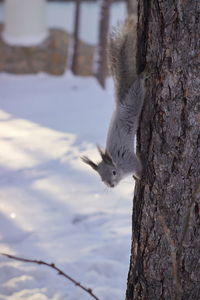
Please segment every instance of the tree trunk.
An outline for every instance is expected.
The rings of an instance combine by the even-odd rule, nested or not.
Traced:
[[[155,300],[159,299],[200,300],[200,189],[198,185],[200,178],[200,96],[199,61],[200,4],[199,0],[170,0],[166,1],[160,0],[150,1],[138,0],[138,71],[151,70],[151,74],[147,81],[145,105],[143,109],[138,137],[138,147],[144,167],[143,181],[136,184],[133,208],[133,223],[131,257],[126,296],[126,300],[135,300],[144,299]]]
[[[79,40],[79,36],[80,18],[80,12],[81,0],[76,0],[75,16],[74,21],[74,27],[73,44],[73,50],[72,63],[71,68],[72,72],[76,75],[78,74],[78,66],[79,48],[79,44],[80,46]]]
[[[105,88],[105,81],[107,73],[107,52],[106,54],[107,48],[107,42],[109,27],[109,19],[110,5],[112,1],[113,0],[100,0],[101,9],[100,10],[100,15],[99,34],[99,42],[97,50],[97,70],[96,75],[97,79],[102,87]]]

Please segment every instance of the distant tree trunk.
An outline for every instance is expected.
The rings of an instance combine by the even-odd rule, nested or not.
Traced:
[[[105,87],[105,81],[107,73],[107,53],[106,55],[107,47],[107,41],[109,28],[110,6],[112,0],[99,0],[101,6],[100,13],[99,35],[99,39],[97,51],[97,69],[96,76],[100,84],[104,89]]]
[[[136,1],[134,0],[126,0],[127,5],[127,9],[128,15],[134,14],[136,11]]]
[[[73,50],[72,63],[71,68],[72,72],[76,75],[78,74],[78,66],[79,48],[79,44],[80,44],[79,40],[79,36],[80,18],[80,14],[81,0],[76,0],[75,16],[74,21],[74,26],[73,43]]]
[[[126,300],[155,300],[159,299],[174,300],[200,300],[200,188],[196,185],[200,180],[200,89],[199,64],[200,0],[194,0],[172,0],[167,1],[159,0],[153,1],[139,0],[138,22],[138,71],[143,71],[145,67],[152,72],[147,82],[147,87],[145,103],[143,110],[138,138],[138,147],[144,167],[143,181],[136,183],[133,207],[132,230],[132,244],[130,266],[126,296]]]

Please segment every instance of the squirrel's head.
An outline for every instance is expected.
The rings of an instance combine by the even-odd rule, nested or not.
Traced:
[[[96,171],[98,172],[102,180],[107,186],[111,187],[115,187],[119,182],[122,178],[122,172],[118,170],[116,165],[113,161],[112,157],[111,156],[107,151],[103,151],[98,145],[97,147],[101,156],[102,160],[101,162],[97,164],[95,163],[87,157],[86,156],[82,157],[83,162],[84,162],[89,165]]]

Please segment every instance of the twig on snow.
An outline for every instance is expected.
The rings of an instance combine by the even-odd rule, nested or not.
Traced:
[[[66,278],[77,286],[79,287],[86,292],[92,297],[97,300],[100,300],[93,292],[91,288],[88,288],[84,286],[79,282],[74,279],[68,275],[60,269],[53,263],[48,263],[41,260],[37,260],[27,259],[19,257],[18,257],[4,253],[1,253],[1,255],[5,256],[11,259],[23,262],[32,263],[40,265],[44,265],[49,267],[57,271],[59,276],[60,275],[61,275]]]

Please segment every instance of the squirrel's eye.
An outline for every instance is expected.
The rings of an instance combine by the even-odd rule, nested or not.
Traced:
[[[116,175],[116,171],[113,171],[113,175],[115,176]]]

